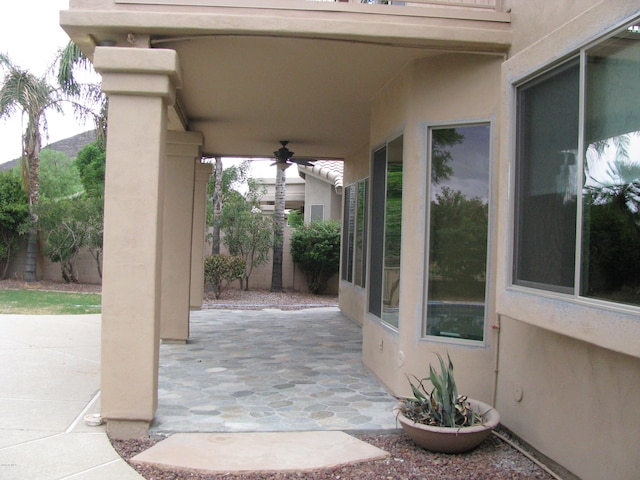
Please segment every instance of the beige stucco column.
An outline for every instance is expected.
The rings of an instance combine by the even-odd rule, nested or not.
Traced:
[[[161,289],[161,322],[160,333],[162,341],[166,343],[186,343],[189,333],[192,234],[193,228],[194,186],[195,160],[200,161],[200,148],[203,142],[202,134],[198,132],[187,132],[167,131],[167,154],[164,191],[162,284]]]
[[[180,66],[176,52],[170,50],[105,47],[96,47],[93,66],[102,76],[102,87],[109,97],[109,128],[107,144],[104,227],[104,262],[102,308],[101,414],[107,421],[107,432],[115,438],[128,438],[144,436],[157,408],[158,360],[159,351],[163,202],[165,165],[167,106],[175,101],[175,88],[181,86]]]
[[[193,193],[193,228],[191,253],[191,282],[190,305],[191,309],[197,309],[201,308],[203,302],[204,286],[204,255],[206,228],[206,217],[207,185],[213,170],[213,165],[197,162],[195,168],[195,183]]]

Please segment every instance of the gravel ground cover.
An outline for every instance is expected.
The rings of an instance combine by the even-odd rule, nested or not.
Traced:
[[[554,478],[510,446],[493,436],[472,452],[457,455],[439,454],[426,451],[417,447],[405,434],[354,435],[359,439],[389,452],[390,456],[386,459],[342,466],[310,472],[224,474],[212,474],[155,468],[147,465],[132,465],[146,480],[297,480],[301,479],[314,480],[426,480],[434,479],[445,480],[514,480],[536,479],[549,480]],[[126,460],[147,449],[161,439],[156,439],[122,441],[112,440],[115,450]]]
[[[354,435],[358,438],[390,453],[387,459],[309,472],[235,474],[228,473],[214,475],[198,472],[164,470],[149,466],[131,465],[147,480],[297,480],[301,479],[316,480],[427,480],[431,479],[454,480],[516,480],[535,479],[552,480],[554,477],[519,451],[493,435],[473,452],[457,455],[436,454],[417,447],[406,435],[397,433]],[[274,293],[266,291],[252,291],[246,292],[236,289],[226,289],[219,300],[210,292],[206,292],[203,308],[261,309],[266,308],[294,309],[316,307],[337,306],[338,296],[317,296],[295,292]],[[88,293],[101,293],[101,285],[79,284],[68,284],[60,282],[41,281],[27,284],[17,280],[1,280],[0,289],[33,289]],[[113,447],[126,461],[160,441],[162,437],[124,441],[112,440]],[[501,431],[502,435],[508,437],[508,432]]]

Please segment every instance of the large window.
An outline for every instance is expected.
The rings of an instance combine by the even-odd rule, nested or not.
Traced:
[[[604,41],[583,50],[573,59],[518,87],[515,236],[513,280],[515,284],[640,306],[640,152],[640,27],[637,23],[626,27]]]
[[[342,247],[342,279],[361,287],[365,287],[366,265],[365,253],[367,244],[368,194],[369,179],[364,179],[356,183],[348,186],[344,190],[343,234]]]
[[[430,129],[430,163],[431,167],[430,184],[429,239],[427,290],[426,335],[478,341],[484,340],[487,251],[489,211],[490,124],[472,125]]]
[[[401,220],[402,205],[403,155],[403,137],[400,136],[374,152],[372,174],[372,210],[369,294],[369,312],[381,319],[386,324],[398,329],[399,317],[400,272]]]

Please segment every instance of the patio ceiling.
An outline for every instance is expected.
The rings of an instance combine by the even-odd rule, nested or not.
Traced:
[[[163,47],[175,49],[178,53],[184,70],[185,88],[179,92],[179,99],[188,119],[189,129],[203,132],[205,137],[205,152],[212,155],[231,156],[270,156],[279,146],[279,140],[289,140],[291,149],[299,156],[342,158],[368,142],[371,100],[410,59],[429,53],[409,48],[385,47],[329,40],[224,36],[163,43]]]
[[[414,9],[395,7],[390,10],[370,9],[371,5],[281,0],[276,8],[255,5],[259,0],[251,1],[252,7],[212,0],[189,6],[189,1],[162,1],[155,4],[146,0],[91,0],[92,8],[77,0],[69,11],[61,11],[61,25],[91,59],[96,45],[107,43],[123,47],[140,46],[177,50],[183,71],[184,85],[178,92],[178,105],[170,114],[169,128],[201,131],[205,138],[204,153],[210,156],[272,157],[281,140],[288,140],[297,157],[342,159],[369,144],[371,101],[412,59],[451,52],[475,52],[501,55],[509,48],[509,16],[505,13],[448,9]]]

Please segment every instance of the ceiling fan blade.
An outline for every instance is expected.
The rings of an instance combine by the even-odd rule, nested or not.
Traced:
[[[312,161],[302,158],[292,158],[288,161],[301,165],[308,166],[312,166],[314,165]]]

